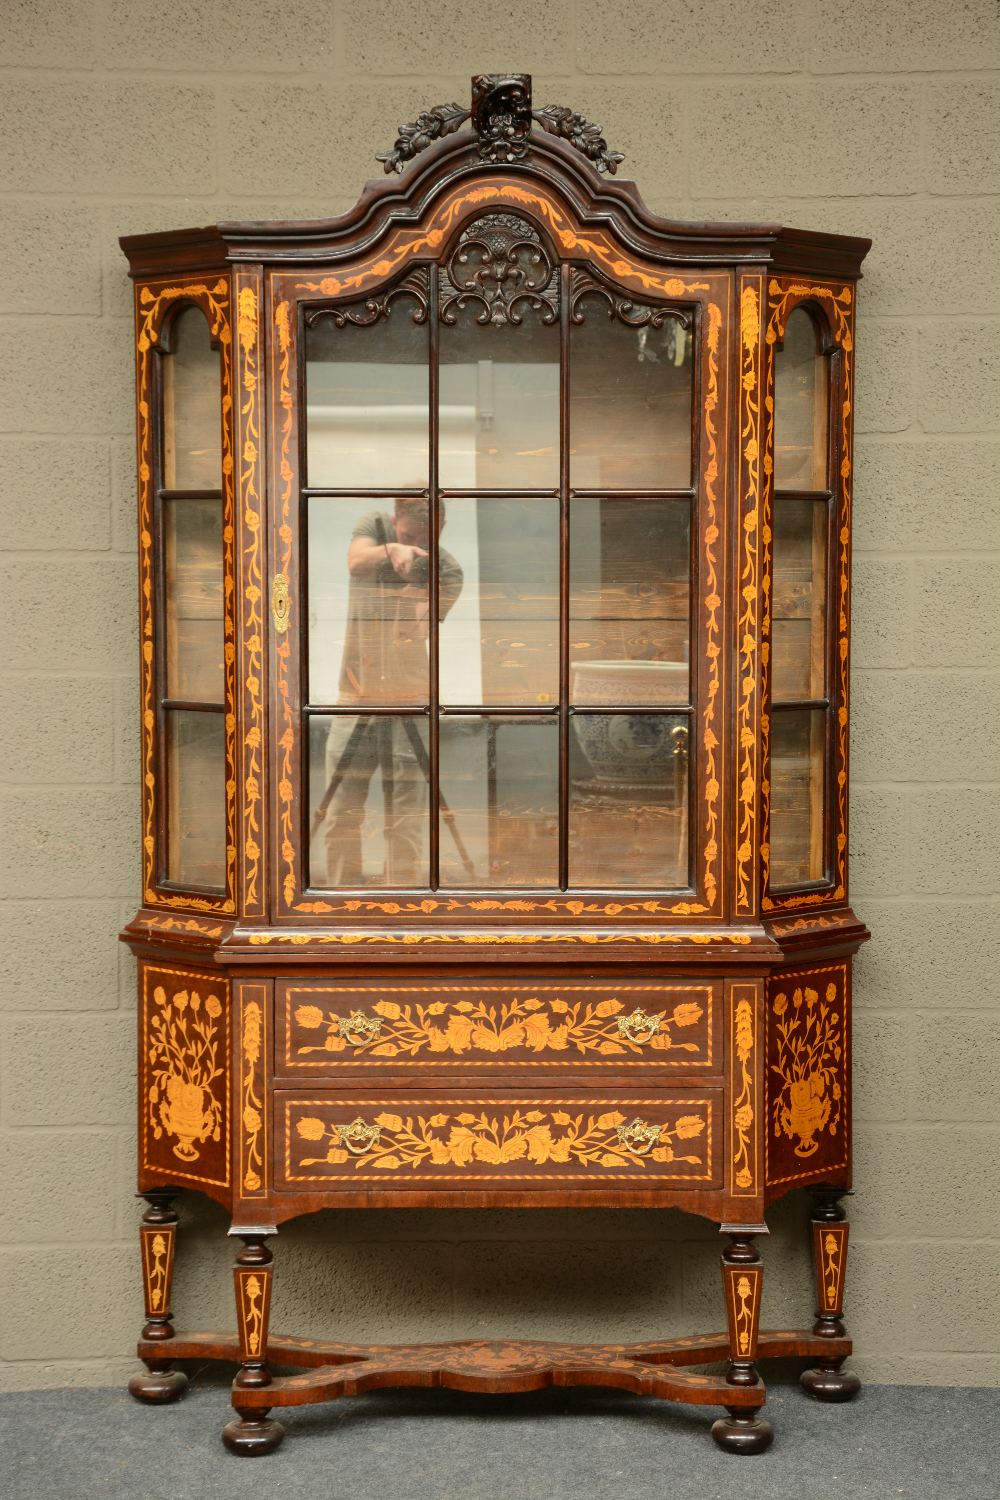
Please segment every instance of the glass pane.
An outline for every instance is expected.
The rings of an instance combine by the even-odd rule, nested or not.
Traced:
[[[821,490],[828,486],[828,404],[829,360],[819,352],[815,325],[805,308],[795,308],[787,320],[784,342],[775,357],[775,486],[780,489]]]
[[[392,501],[311,497],[308,507],[309,700],[316,705],[381,703],[426,704],[429,690],[428,640],[429,504],[424,498],[405,497]],[[440,601],[443,616],[463,586],[461,569],[448,549],[442,547],[440,558]]]
[[[772,670],[772,701],[825,697],[827,502],[776,497],[774,504]]]
[[[584,489],[687,488],[692,482],[692,338],[675,318],[665,318],[661,327],[632,327],[609,317],[604,297],[586,297],[580,306],[585,321],[571,326],[570,342],[571,428],[571,484]]]
[[[570,504],[570,701],[577,704],[683,704],[689,701],[690,505],[685,501],[576,498]]]
[[[170,353],[163,355],[163,389],[164,487],[171,489],[219,489],[221,485],[221,442],[220,353],[212,347],[209,326],[201,309],[189,306],[179,313],[171,325],[169,336]]]
[[[167,880],[180,885],[224,889],[226,863],[224,714],[168,709],[166,716],[166,736],[168,801]]]
[[[825,876],[823,847],[824,791],[826,709],[803,709],[777,712],[772,714],[770,826],[770,884],[772,888],[822,880]]]
[[[569,821],[569,884],[574,887],[686,887],[688,883],[688,801],[689,731],[685,715],[602,714],[576,714],[571,717]]]
[[[459,715],[442,718],[440,736],[440,884],[445,887],[466,885],[513,886],[552,886],[558,884],[558,725],[555,718],[521,719],[496,715]]]
[[[338,328],[333,318],[326,315],[306,329],[306,428],[308,485],[319,488],[422,488],[428,483],[428,323],[414,323],[414,298],[405,295],[391,303],[388,315],[362,327],[349,322]]]
[[[447,488],[555,488],[559,482],[559,323],[546,325],[528,308],[521,326],[477,323],[478,304],[470,304],[456,312],[456,325],[440,324],[440,484]]]
[[[424,717],[410,716],[340,714],[309,717],[310,884],[315,887],[425,887],[428,883],[428,726]]]
[[[167,697],[178,699],[221,704],[224,696],[224,607],[222,517],[221,500],[165,500],[164,507]]]
[[[447,536],[460,561],[464,585],[440,633],[440,699],[449,705],[557,703],[559,688],[559,509],[557,500],[495,499],[458,498],[447,501]]]

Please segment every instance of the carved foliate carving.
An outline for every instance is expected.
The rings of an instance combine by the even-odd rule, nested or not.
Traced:
[[[467,226],[444,267],[440,270],[440,320],[447,325],[455,324],[462,309],[476,307],[476,322],[498,327],[521,324],[525,307],[538,311],[542,323],[550,324],[558,320],[560,271],[538,232],[529,221],[513,213],[493,213],[482,216]]]
[[[382,162],[385,173],[402,172],[405,164],[434,141],[454,133],[470,117],[470,111],[454,103],[444,103],[420,114],[415,121],[399,126],[397,138],[391,151],[376,153],[376,159]]]
[[[586,120],[583,116],[564,106],[550,105],[533,112],[533,117],[545,131],[566,140],[589,159],[598,171],[615,175],[619,164],[624,158],[623,154],[609,150],[600,125]]]
[[[493,74],[473,76],[471,109],[464,109],[455,102],[438,105],[420,114],[415,121],[399,126],[393,149],[376,154],[386,173],[402,172],[404,165],[437,140],[456,132],[469,118],[479,139],[479,156],[485,161],[506,166],[524,159],[529,148],[533,121],[544,131],[567,142],[586,157],[598,171],[614,175],[624,155],[610,150],[599,125],[563,105],[551,105],[532,110],[530,74]]]

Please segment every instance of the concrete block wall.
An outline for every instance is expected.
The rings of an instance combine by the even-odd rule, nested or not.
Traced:
[[[857,968],[857,1183],[848,1306],[861,1375],[873,1381],[991,1383],[1000,1378],[1000,1047],[997,764],[1000,633],[997,208],[1000,191],[1000,41],[995,0],[767,0],[510,1],[501,12],[430,0],[420,4],[114,0],[0,0],[0,514],[2,518],[0,1128],[4,1166],[0,1242],[0,1385],[10,1388],[123,1381],[140,1322],[133,1139],[134,974],[114,939],[137,899],[138,777],[130,295],[117,235],[230,217],[317,217],[347,210],[401,121],[446,98],[465,99],[472,71],[513,67],[534,72],[539,102],[564,102],[602,123],[655,210],[677,217],[762,217],[874,237],[862,292],[859,355],[853,865],[855,904],[877,934]],[[359,1340],[504,1333],[626,1339],[721,1322],[716,1240],[712,1228],[667,1212],[323,1214],[280,1235],[274,1326]],[[213,1204],[188,1199],[174,1303],[185,1323],[231,1324],[227,1220]],[[764,1318],[787,1327],[813,1307],[801,1201],[791,1197],[773,1215]]]

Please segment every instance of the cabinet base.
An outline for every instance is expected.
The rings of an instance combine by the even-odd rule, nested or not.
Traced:
[[[284,1436],[280,1424],[265,1418],[270,1409],[312,1404],[387,1387],[437,1387],[477,1393],[518,1393],[550,1387],[603,1386],[687,1404],[724,1407],[729,1415],[716,1422],[712,1435],[722,1448],[738,1453],[758,1453],[771,1443],[771,1427],[758,1416],[767,1396],[763,1383],[745,1387],[728,1384],[724,1376],[703,1374],[687,1367],[728,1361],[729,1336],[721,1333],[661,1341],[627,1344],[568,1344],[534,1340],[463,1341],[403,1346],[362,1346],[274,1336],[268,1340],[267,1359],[271,1366],[288,1366],[303,1372],[274,1378],[265,1387],[233,1389],[239,1418],[226,1428],[222,1439],[232,1452],[248,1456],[272,1451]],[[850,1339],[818,1338],[806,1331],[771,1331],[759,1335],[758,1359],[800,1356],[828,1361],[845,1359],[852,1351]],[[235,1333],[181,1333],[169,1341],[170,1359],[240,1361],[239,1341]],[[164,1345],[139,1343],[139,1358],[164,1357]]]

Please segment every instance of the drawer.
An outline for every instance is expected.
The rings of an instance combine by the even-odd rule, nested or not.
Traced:
[[[277,1189],[313,1191],[325,1184],[332,1188],[482,1188],[484,1184],[541,1186],[676,1183],[705,1188],[721,1184],[721,1090],[634,1092],[625,1097],[574,1093],[559,1097],[519,1094],[499,1098],[470,1091],[379,1096],[368,1091],[322,1096],[308,1090],[275,1092]]]
[[[398,1078],[401,1066],[415,1078],[433,1068],[437,1077],[475,1075],[476,1071],[500,1066],[519,1071],[592,1072],[595,1079],[652,1064],[659,1073],[721,1073],[718,1036],[722,985],[708,981],[536,981],[442,983],[430,980],[401,984],[397,979],[313,983],[288,980],[276,984],[276,1071],[279,1075],[324,1077],[334,1081],[349,1073]]]

